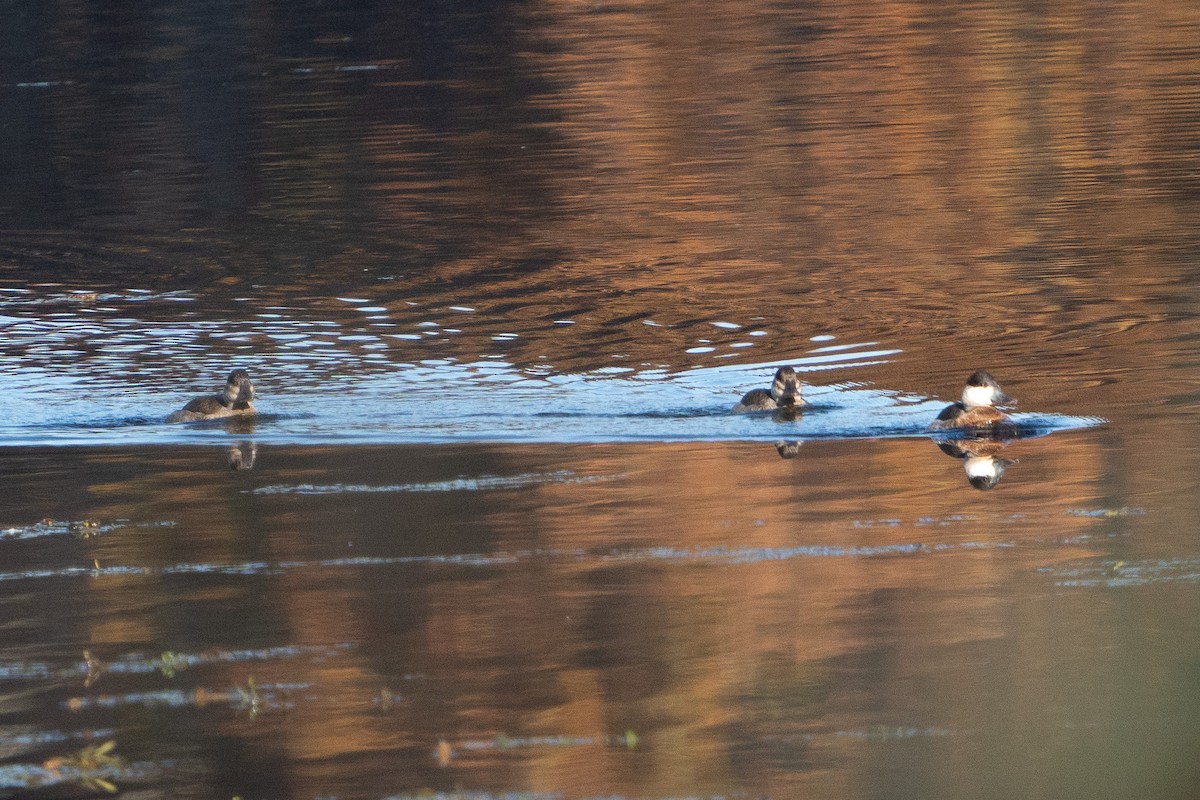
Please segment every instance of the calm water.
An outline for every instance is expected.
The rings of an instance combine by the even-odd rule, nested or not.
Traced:
[[[0,42],[0,656],[0,797],[515,799],[1193,797],[1200,792],[1200,198],[1200,11],[1191,4],[1117,2],[1082,6],[711,3],[144,4],[135,11],[34,3],[9,7]],[[1021,439],[969,457],[923,430],[975,367],[988,367],[1020,402]],[[262,415],[227,425],[165,425],[189,397],[215,391],[233,365],[252,371]],[[813,407],[794,421],[726,413],[782,363],[798,366]],[[1004,469],[991,491],[973,489],[967,471],[988,460]]]

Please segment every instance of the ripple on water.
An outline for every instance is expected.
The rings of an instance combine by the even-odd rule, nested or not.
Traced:
[[[1104,588],[1115,589],[1167,584],[1187,584],[1200,583],[1200,557],[1187,558],[1117,561],[1109,559],[1099,560],[1079,565],[1044,567],[1041,572],[1054,577],[1056,586],[1071,588]]]
[[[368,327],[362,312],[387,307],[354,295],[336,298],[350,308],[346,320],[328,319],[328,307],[245,304],[245,318],[196,320],[170,313],[161,295],[135,295],[149,318],[140,321],[127,303],[114,315],[84,317],[77,306],[50,316],[11,317],[4,329],[9,360],[0,369],[11,390],[8,413],[0,423],[0,443],[117,443],[193,441],[228,435],[218,426],[120,425],[136,407],[139,418],[161,419],[195,395],[216,391],[232,363],[249,367],[258,388],[258,407],[274,416],[259,418],[255,435],[263,442],[312,443],[329,440],[391,443],[495,440],[519,442],[682,441],[760,440],[920,435],[941,404],[915,396],[867,386],[828,386],[810,378],[806,391],[817,405],[788,423],[727,413],[746,390],[767,385],[771,371],[786,364],[808,373],[866,367],[890,360],[901,351],[873,341],[838,344],[753,363],[732,363],[760,343],[765,330],[742,331],[742,324],[717,320],[709,324],[718,330],[737,331],[735,342],[703,337],[679,353],[684,362],[668,369],[648,362],[637,368],[634,350],[604,354],[630,364],[572,374],[559,373],[543,356],[527,366],[512,363],[539,342],[534,334],[484,317],[478,330],[443,327],[429,312],[404,301],[386,325],[411,326],[412,332],[387,332]],[[1095,424],[1098,420],[1050,416],[1021,418],[1044,431]],[[449,348],[475,348],[464,360],[445,359],[433,370],[418,363]],[[4,298],[34,306],[46,296],[35,293],[6,293]],[[723,361],[691,366],[685,360],[698,356]],[[474,314],[472,306],[454,305],[449,313]],[[563,316],[555,324],[574,324]]]

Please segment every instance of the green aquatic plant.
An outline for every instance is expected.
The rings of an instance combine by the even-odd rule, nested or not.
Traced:
[[[81,521],[68,522],[68,530],[76,537],[82,539],[90,539],[98,537],[103,531],[99,522],[90,519],[86,519]]]
[[[85,671],[85,688],[89,688],[98,680],[103,673],[105,667],[104,663],[97,658],[88,650],[83,650],[83,656]]]
[[[187,660],[171,651],[164,651],[160,657],[159,671],[167,678],[173,678],[179,670],[186,668]]]
[[[258,691],[254,677],[250,676],[247,680],[247,688],[237,687],[237,690],[241,699],[241,706],[247,710],[251,719],[255,718],[261,710],[263,699]]]
[[[623,735],[608,737],[608,743],[613,746],[621,746],[630,749],[636,748],[640,739],[635,732],[631,730],[627,730]]]
[[[68,776],[83,787],[91,791],[99,790],[114,795],[119,789],[109,778],[114,773],[124,769],[125,762],[113,752],[116,746],[115,740],[110,740],[101,744],[88,746],[69,756],[53,758],[43,763],[43,769],[55,776]]]
[[[381,709],[385,711],[389,710],[401,699],[400,695],[396,694],[386,687],[380,690],[375,699]]]

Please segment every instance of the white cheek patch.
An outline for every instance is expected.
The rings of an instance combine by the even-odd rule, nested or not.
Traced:
[[[994,389],[989,386],[966,386],[963,391],[962,400],[967,407],[988,406],[992,405],[994,394]]]
[[[972,457],[967,459],[964,466],[966,473],[969,478],[994,478],[998,473],[996,461],[991,457],[987,457]]]

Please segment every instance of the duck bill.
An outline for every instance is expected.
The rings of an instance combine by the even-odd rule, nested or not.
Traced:
[[[800,398],[798,394],[788,393],[780,396],[776,401],[778,407],[782,409],[796,409],[800,404]]]

